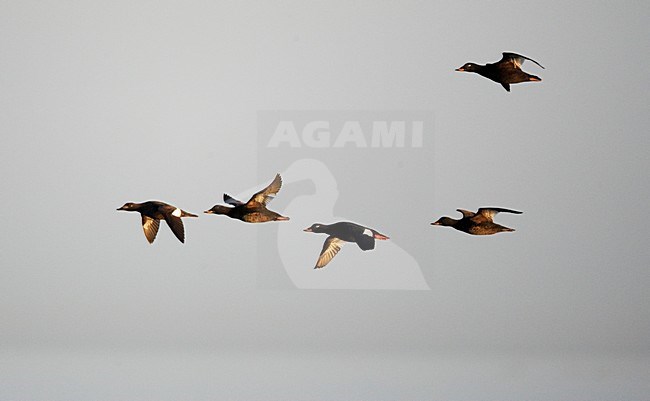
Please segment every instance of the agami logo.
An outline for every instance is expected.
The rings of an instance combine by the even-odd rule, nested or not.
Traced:
[[[411,148],[421,148],[423,144],[424,121],[420,120],[378,120],[368,121],[354,120],[344,121],[338,124],[334,124],[327,120],[313,120],[301,124],[291,120],[281,120],[277,124],[267,144],[268,148],[279,148],[283,147],[296,148],[306,147],[311,148]]]

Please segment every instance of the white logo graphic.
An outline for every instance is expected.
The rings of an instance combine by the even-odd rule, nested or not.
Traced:
[[[365,125],[358,121],[345,121],[339,130],[332,130],[329,121],[319,120],[307,122],[299,133],[295,123],[289,120],[279,121],[266,147],[275,148],[286,146],[293,148],[307,147],[312,148],[342,148],[346,147],[367,148],[402,148],[406,147],[419,148],[423,146],[423,121],[373,121]]]

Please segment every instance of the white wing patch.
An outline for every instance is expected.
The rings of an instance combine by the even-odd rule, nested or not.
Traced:
[[[177,208],[172,212],[172,214],[173,216],[178,217],[180,218],[182,214],[182,213],[181,209]]]

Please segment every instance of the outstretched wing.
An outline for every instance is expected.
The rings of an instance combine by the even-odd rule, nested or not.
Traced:
[[[245,203],[234,198],[229,195],[224,193],[223,196],[224,201],[228,204],[235,206],[243,205]]]
[[[159,220],[154,219],[144,215],[141,215],[142,219],[142,225],[145,236],[150,244],[154,243],[159,227]]]
[[[316,269],[325,267],[334,257],[339,252],[344,241],[338,238],[333,236],[329,236],[325,241],[319,257],[314,268]]]
[[[455,209],[459,212],[462,213],[463,217],[472,217],[476,214],[474,212],[462,209]]]
[[[276,174],[274,179],[267,187],[260,191],[254,194],[249,201],[250,202],[252,201],[266,205],[270,202],[279,191],[281,189],[282,181],[280,174]]]
[[[513,210],[509,209],[490,207],[484,207],[478,209],[477,214],[479,214],[491,221],[493,220],[494,216],[495,216],[499,213],[503,212],[505,213],[522,214],[523,212]]]
[[[513,63],[517,68],[521,68],[522,63],[523,64],[525,60],[528,60],[536,64],[543,69],[545,69],[545,67],[544,67],[536,61],[528,57],[513,53],[505,52],[504,51],[501,61],[509,61]]]
[[[184,227],[181,218],[171,214],[166,214],[165,219],[170,228],[176,237],[184,244]]]

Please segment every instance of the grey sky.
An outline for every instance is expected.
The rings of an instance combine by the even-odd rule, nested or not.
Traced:
[[[650,196],[649,162],[648,3],[484,2],[354,2],[307,4],[300,2],[55,2],[3,1],[0,5],[0,110],[3,229],[0,234],[0,378],[0,399],[40,400],[198,399],[536,399],[540,400],[645,399],[650,391],[649,228],[644,219]],[[397,193],[384,187],[372,207],[376,215],[336,213],[385,230],[418,259],[430,291],[299,290],[261,284],[256,239],[275,235],[274,224],[252,225],[201,213],[221,200],[222,192],[237,193],[265,186],[277,171],[258,174],[257,118],[259,110],[432,110],[435,123],[428,164]],[[202,216],[185,220],[186,244],[181,245],[163,223],[154,245],[146,244],[137,214],[114,211],[125,201],[162,200]],[[475,209],[484,205],[524,210],[524,215],[498,215],[499,222],[518,230],[482,239],[428,224],[442,215],[455,216],[455,208]],[[542,78],[543,82],[513,85],[511,94],[486,78],[452,71],[466,62],[495,62],[503,51],[519,52],[540,62],[546,70],[525,62],[523,69]],[[362,194],[346,193],[339,198],[349,208]],[[282,191],[272,205],[288,205]],[[386,180],[405,182],[397,173]]]

